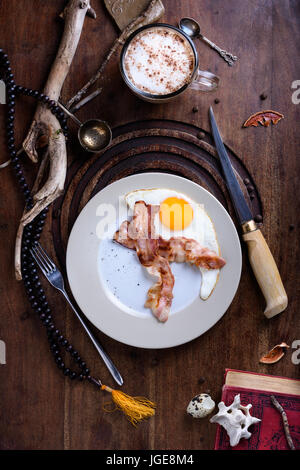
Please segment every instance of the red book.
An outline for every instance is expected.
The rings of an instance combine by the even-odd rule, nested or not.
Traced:
[[[238,445],[232,448],[229,443],[229,439],[225,430],[222,426],[218,425],[215,444],[215,450],[289,450],[285,435],[281,414],[273,405],[270,399],[270,395],[274,395],[285,411],[288,419],[292,439],[297,450],[300,449],[300,380],[296,380],[282,377],[266,375],[229,369],[226,369],[225,376],[225,382],[222,391],[222,400],[227,407],[233,402],[235,395],[240,394],[241,402],[242,405],[252,404],[250,414],[262,420],[261,422],[253,425],[248,429],[252,434],[249,440],[242,439]]]

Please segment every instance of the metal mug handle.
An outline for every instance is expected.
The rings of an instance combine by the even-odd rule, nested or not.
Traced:
[[[193,89],[200,91],[212,91],[219,87],[220,78],[212,73],[207,71],[203,71],[199,69],[198,69],[193,80],[190,84],[190,88]]]

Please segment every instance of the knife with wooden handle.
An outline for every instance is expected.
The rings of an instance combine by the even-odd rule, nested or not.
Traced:
[[[244,241],[247,242],[249,258],[253,271],[266,301],[266,308],[264,313],[267,318],[271,318],[285,310],[288,304],[288,300],[278,269],[275,261],[262,233],[257,227],[239,184],[234,173],[231,163],[219,132],[212,108],[210,107],[209,113],[213,136],[225,179],[237,216],[242,228]]]

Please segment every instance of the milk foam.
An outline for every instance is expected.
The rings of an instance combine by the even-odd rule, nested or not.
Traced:
[[[152,94],[163,95],[174,92],[179,89],[184,85],[190,82],[194,68],[195,60],[192,48],[188,41],[175,31],[161,27],[161,28],[146,29],[133,38],[128,47],[124,60],[124,66],[127,77],[134,86],[141,90]]]

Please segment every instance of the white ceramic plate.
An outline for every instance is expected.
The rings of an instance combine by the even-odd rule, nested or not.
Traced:
[[[222,205],[207,191],[198,185],[184,178],[169,174],[155,173],[144,173],[124,178],[106,187],[92,198],[79,215],[72,229],[68,243],[66,263],[68,279],[73,295],[84,314],[96,327],[109,336],[123,343],[138,347],[149,348],[168,348],[185,343],[201,335],[209,329],[223,316],[233,299],[239,283],[241,271],[241,247],[235,227],[230,217]],[[126,205],[121,197],[130,191],[150,188],[168,188],[176,190],[187,195],[196,202],[202,204],[214,223],[222,255],[227,263],[220,271],[219,281],[211,295],[205,302],[199,298],[201,275],[197,269],[185,263],[172,263],[171,267],[175,277],[174,296],[169,318],[166,323],[159,323],[149,309],[144,308],[147,290],[153,283],[137,259],[136,253],[112,241],[112,236],[123,220],[127,219]],[[99,239],[99,233],[106,229],[106,238]]]

